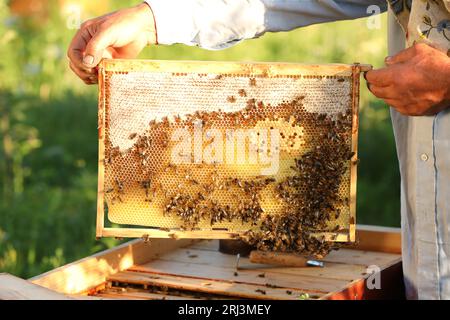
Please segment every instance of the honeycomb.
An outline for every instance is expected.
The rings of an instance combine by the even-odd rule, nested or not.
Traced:
[[[354,65],[319,65],[206,62],[146,61],[140,60],[105,60],[101,67],[99,127],[105,129],[100,142],[104,155],[99,169],[104,177],[104,184],[98,189],[104,199],[103,212],[113,224],[173,230],[188,230],[198,232],[221,230],[242,234],[267,232],[267,226],[296,218],[296,231],[332,235],[331,241],[347,241],[353,238],[351,225],[355,223],[354,194],[357,127],[357,99],[359,91],[359,67]],[[284,219],[270,220],[278,216]]]

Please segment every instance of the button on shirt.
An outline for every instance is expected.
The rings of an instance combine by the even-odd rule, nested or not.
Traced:
[[[391,114],[396,141],[401,174],[401,201],[403,264],[407,298],[415,299],[450,299],[450,108],[434,116],[418,117],[404,116],[392,109]],[[386,0],[205,0],[147,0],[155,16],[159,44],[181,43],[214,50],[227,48],[245,39],[256,38],[267,32],[287,31],[304,26],[331,21],[359,18],[371,14],[375,4],[383,12],[387,10]],[[391,11],[389,17],[389,46],[390,54],[394,54],[405,47],[405,36]],[[409,6],[415,1],[428,2],[423,0],[390,1],[397,6],[402,5]],[[449,0],[432,0],[441,1],[450,9]],[[445,31],[450,35],[450,29]]]

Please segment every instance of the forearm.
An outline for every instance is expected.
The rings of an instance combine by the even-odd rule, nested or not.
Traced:
[[[164,44],[183,43],[189,45],[197,45],[207,49],[221,49],[232,45],[242,40],[259,37],[266,32],[286,31],[313,24],[331,21],[357,18],[369,15],[367,8],[371,5],[378,5],[382,11],[386,11],[386,0],[227,0],[147,0],[155,15],[159,43]]]

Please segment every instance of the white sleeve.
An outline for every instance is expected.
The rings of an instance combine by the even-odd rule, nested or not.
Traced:
[[[381,13],[387,10],[386,0],[147,0],[148,5],[152,8],[156,22],[158,44],[169,44],[180,43],[199,46],[206,49],[216,50],[228,47],[242,40],[259,37],[266,32],[286,31],[313,24],[331,21],[357,18],[370,15],[373,11],[367,9],[371,6],[378,6]]]

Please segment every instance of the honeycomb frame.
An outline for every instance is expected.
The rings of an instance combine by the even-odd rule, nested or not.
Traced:
[[[99,69],[99,106],[98,121],[99,143],[97,219],[96,237],[165,238],[179,238],[220,239],[239,238],[242,232],[234,232],[226,230],[183,230],[179,228],[143,227],[105,227],[105,142],[107,127],[108,98],[109,90],[106,77],[107,72],[118,73],[143,72],[188,74],[192,73],[204,75],[213,74],[261,78],[292,77],[319,77],[330,78],[349,77],[351,84],[350,92],[351,98],[352,125],[351,132],[351,150],[354,154],[350,160],[349,177],[350,188],[348,228],[335,232],[319,232],[314,234],[328,241],[345,242],[351,242],[355,240],[356,222],[356,184],[357,162],[358,121],[359,99],[360,73],[370,70],[372,66],[357,64],[324,64],[318,65],[290,63],[261,63],[181,61],[127,60],[103,60]]]

